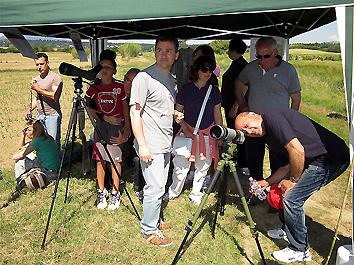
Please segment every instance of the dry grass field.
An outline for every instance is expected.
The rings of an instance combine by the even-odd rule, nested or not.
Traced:
[[[148,245],[142,239],[139,232],[139,223],[125,194],[120,208],[113,214],[95,209],[95,191],[96,183],[94,174],[85,177],[77,168],[73,173],[70,184],[68,204],[64,204],[65,181],[61,181],[47,240],[46,250],[39,250],[50,204],[53,186],[33,192],[24,192],[18,197],[11,197],[15,184],[13,174],[11,157],[17,148],[20,132],[25,123],[23,113],[30,100],[29,80],[37,74],[33,60],[24,58],[18,54],[0,54],[0,206],[0,264],[130,264],[134,265],[149,264],[170,264],[185,233],[184,229],[187,219],[191,218],[195,209],[188,201],[188,190],[179,198],[169,203],[165,212],[166,219],[174,224],[174,229],[165,233],[173,239],[173,245],[168,248],[159,248]],[[227,199],[225,215],[218,218],[216,229],[216,238],[212,239],[210,231],[212,224],[215,198],[212,194],[187,243],[186,248],[178,264],[192,265],[207,264],[262,264],[253,238],[247,225],[239,197],[233,193],[234,188],[231,182]],[[301,79],[303,98],[302,111],[312,118],[334,131],[348,142],[348,133],[346,121],[328,118],[326,115],[333,110],[345,115],[343,81],[340,62],[293,61]],[[313,255],[313,264],[322,264],[328,253],[338,216],[349,172],[347,170],[343,175],[313,196],[305,205],[309,230],[309,240]],[[272,251],[285,247],[287,242],[270,240],[266,235],[266,231],[281,225],[276,214],[269,214],[266,203],[249,208],[260,232],[260,240],[268,265],[277,264],[270,255]],[[73,83],[69,77],[63,76],[64,88],[61,100],[63,114],[62,139],[64,139],[72,103],[73,91]],[[128,68],[133,67],[143,68],[153,62],[153,55],[149,52],[142,57],[126,59],[118,58],[118,73],[115,77],[121,79]],[[352,206],[349,201],[345,207],[336,247],[350,242],[352,218]],[[67,62],[89,70],[89,63],[81,63],[67,53],[49,53],[50,63],[53,70],[57,72],[60,62]],[[226,56],[217,56],[218,62],[222,70],[230,63]],[[143,210],[134,195],[134,202],[140,214]],[[127,183],[128,192],[133,195],[131,183]],[[86,135],[93,129],[87,125]],[[124,172],[124,177],[129,179],[129,172]],[[335,252],[330,264],[334,264]],[[241,176],[242,182],[246,185],[245,179]]]

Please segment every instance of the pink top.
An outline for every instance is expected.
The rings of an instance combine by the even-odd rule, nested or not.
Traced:
[[[201,160],[205,160],[206,158],[206,146],[204,136],[208,136],[209,140],[210,155],[211,155],[212,160],[214,160],[214,168],[217,168],[217,164],[219,156],[218,143],[218,141],[211,137],[210,132],[210,128],[215,124],[213,124],[209,126],[209,127],[202,130],[200,129],[198,130],[199,142],[199,155]],[[194,134],[192,141],[191,156],[190,154],[189,161],[194,162],[196,157],[197,138]],[[188,128],[190,131],[194,131],[194,128],[187,123],[186,123]],[[181,130],[175,135],[179,135],[182,131],[182,128]]]

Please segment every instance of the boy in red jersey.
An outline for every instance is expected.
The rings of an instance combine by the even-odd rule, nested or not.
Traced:
[[[99,61],[103,68],[100,73],[101,80],[87,90],[86,96],[90,110],[96,120],[97,127],[102,136],[102,140],[95,131],[95,136],[94,157],[97,162],[96,171],[98,184],[97,197],[97,208],[102,209],[107,208],[106,196],[107,192],[104,187],[104,182],[106,167],[110,161],[108,155],[103,147],[103,143],[107,143],[107,148],[120,175],[121,173],[122,152],[119,144],[126,142],[130,134],[129,110],[124,89],[123,83],[114,80],[113,76],[116,72],[116,62],[111,58],[107,58]],[[113,185],[108,210],[113,210],[119,207],[120,202],[119,185],[119,178],[111,164]]]

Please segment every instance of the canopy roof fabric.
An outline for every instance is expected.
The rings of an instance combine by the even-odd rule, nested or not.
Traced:
[[[246,38],[253,36],[269,35],[289,38],[336,20],[334,6],[352,4],[354,1],[306,0],[264,0],[260,1],[226,0],[222,1],[208,0],[181,0],[177,1],[159,0],[119,0],[107,0],[103,1],[91,0],[34,0],[30,1],[16,0],[2,0],[0,4],[0,27],[18,27],[22,34],[55,37],[69,37],[69,32],[75,31],[81,34],[83,38],[106,39],[150,39],[162,34],[173,35],[181,39],[230,39],[234,33]]]

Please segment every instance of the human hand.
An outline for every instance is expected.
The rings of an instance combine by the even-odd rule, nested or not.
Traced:
[[[184,117],[184,113],[183,113],[179,111],[175,110],[174,113],[174,118],[176,122],[177,123],[179,124],[183,121]]]
[[[285,197],[290,190],[294,187],[295,183],[294,183],[289,180],[283,180],[278,184],[278,188],[280,188],[284,196]]]
[[[36,81],[33,77],[30,83],[30,86],[32,90],[36,91],[38,93],[40,90],[40,88],[37,82],[37,79]]]
[[[103,115],[103,119],[104,121],[113,125],[118,125],[122,123],[123,119],[119,117],[115,116],[111,116]]]
[[[118,136],[111,136],[110,141],[111,143],[115,145],[119,145],[123,143],[124,142],[124,138],[122,134],[119,131]]]
[[[27,126],[23,128],[22,131],[23,135],[26,136],[28,130],[28,126]]]
[[[193,136],[193,132],[192,132],[186,127],[187,128],[183,128],[182,132],[183,130],[183,135],[187,138],[193,138],[194,134]]]
[[[139,158],[146,163],[148,163],[152,161],[153,159],[151,153],[149,149],[146,145],[141,145],[143,146],[139,146]]]
[[[131,134],[131,131],[130,126],[126,126],[128,127],[124,127],[123,130],[123,135],[122,133],[123,137],[123,141],[125,142],[128,141],[129,138]]]
[[[269,182],[266,180],[265,179],[257,181],[259,186],[263,189],[265,189],[269,186]]]

